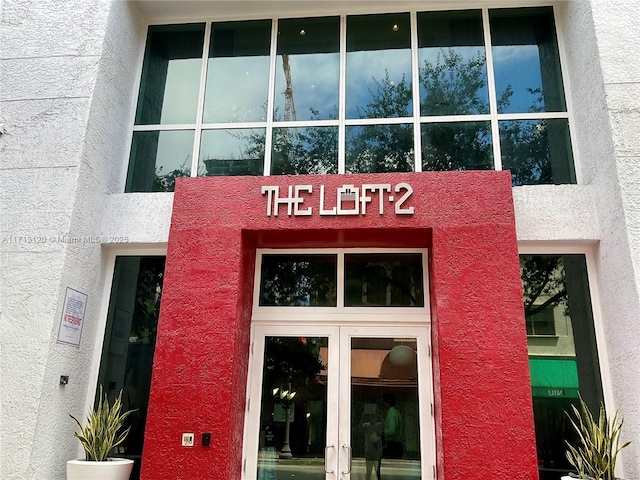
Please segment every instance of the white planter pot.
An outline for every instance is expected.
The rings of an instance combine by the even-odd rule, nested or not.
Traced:
[[[113,458],[103,462],[80,460],[71,460],[67,462],[67,480],[128,480],[130,476],[133,466],[133,460],[118,458]]]

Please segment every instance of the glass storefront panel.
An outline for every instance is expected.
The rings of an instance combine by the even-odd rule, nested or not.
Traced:
[[[481,11],[462,11],[458,12],[432,12],[418,13],[419,62],[421,115],[464,115],[489,113],[488,83],[481,15]]]
[[[260,421],[260,431],[257,474],[257,479],[282,480],[295,477],[312,480],[325,480],[325,466],[327,410],[328,354],[329,345],[327,337],[297,337],[267,336],[265,344]]]
[[[202,132],[198,172],[198,176],[263,175],[264,166],[265,129],[223,129],[219,130],[207,130]]]
[[[480,170],[490,170],[494,168],[493,157],[493,151],[491,137],[491,127],[489,122],[465,122],[463,123],[439,123],[425,124],[421,125],[422,143],[422,171]]]
[[[324,18],[295,19],[281,20],[278,24],[278,40],[276,72],[274,121],[314,120],[338,119],[339,69],[340,65],[339,42],[340,17]]]
[[[139,125],[160,124],[195,124],[196,117],[205,26],[200,24],[153,26],[149,27],[146,49],[142,73],[135,124]]]
[[[409,172],[414,171],[415,164],[414,155],[413,124],[391,124],[389,125],[352,126],[346,127],[346,156],[345,165],[346,173],[374,173],[397,172]]]
[[[418,253],[396,253],[392,254],[345,254],[345,307],[424,307],[424,297],[422,255]]]
[[[175,187],[175,182],[178,177],[190,176],[194,136],[194,130],[182,130],[178,131],[148,131],[134,132],[125,192],[173,192]]]
[[[338,172],[338,127],[309,127],[307,128],[274,128],[273,133],[271,164],[271,175],[322,174],[334,174]]]
[[[576,182],[568,123],[567,119],[548,119],[546,120],[516,120],[499,122],[500,136],[502,151],[502,169],[511,171],[513,186],[544,184],[571,184]]]
[[[520,255],[520,262],[523,287],[525,316],[527,320],[528,342],[537,449],[541,480],[557,480],[572,469],[565,457],[566,441],[573,442],[576,435],[565,412],[571,412],[571,404],[578,406],[578,394],[586,401],[592,412],[597,412],[603,397],[585,256],[580,254],[567,255]],[[540,322],[541,315],[545,318]]]
[[[411,31],[409,14],[397,14],[354,16],[347,17],[346,92],[346,119],[365,118],[386,118],[407,117],[413,114],[411,71],[411,56],[410,39]]]
[[[489,10],[490,20],[494,69],[499,113],[540,112],[557,112],[566,110],[558,47],[555,31],[555,24],[552,7],[533,9]]]
[[[351,341],[351,467],[351,478],[370,480],[389,479],[404,480],[421,479],[420,430],[418,395],[417,342],[413,339],[375,338],[363,338],[353,337]]]
[[[212,27],[204,107],[203,123],[265,121],[267,96],[269,81],[269,70],[271,21],[262,20],[258,21],[214,23]]]
[[[262,256],[261,276],[259,305],[264,306],[335,307],[337,303],[336,291],[337,273],[337,255],[325,254],[269,254]]]
[[[165,256],[121,256],[116,259],[98,381],[112,403],[122,389],[123,410],[138,409],[127,418],[126,427],[132,427],[125,442],[117,451],[115,456],[133,459],[135,463],[131,479],[135,480],[139,478],[140,464],[143,446],[158,320],[164,276]]]

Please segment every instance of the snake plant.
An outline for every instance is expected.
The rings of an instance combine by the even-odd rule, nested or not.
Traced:
[[[618,410],[612,419],[608,418],[603,404],[600,405],[599,418],[595,420],[584,400],[580,396],[579,401],[579,408],[572,404],[573,416],[568,414],[571,423],[577,434],[578,441],[575,446],[567,442],[568,447],[566,454],[569,463],[577,470],[579,478],[599,480],[615,480],[615,467],[618,453],[631,442],[627,442],[620,446],[620,436],[623,420],[618,420]]]
[[[80,429],[80,433],[75,432],[74,436],[79,439],[85,451],[85,460],[90,461],[106,461],[111,451],[125,441],[131,427],[121,431],[125,420],[134,410],[121,413],[122,405],[122,389],[111,407],[107,395],[103,393],[102,387],[100,387],[99,401],[97,407],[92,410],[87,417],[87,424],[83,425],[76,416],[70,415],[76,422]]]

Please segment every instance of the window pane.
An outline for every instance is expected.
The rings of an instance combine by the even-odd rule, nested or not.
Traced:
[[[386,15],[352,16],[347,18],[347,31],[346,114],[347,118],[390,118],[411,116],[413,111],[411,85],[410,14],[390,14]]]
[[[204,24],[191,25],[151,26],[149,28],[138,101],[135,124],[195,124],[201,70],[204,33]]]
[[[265,337],[265,346],[260,419],[260,440],[258,458],[257,479],[270,480],[295,478],[307,480],[322,480],[326,479],[324,459],[327,433],[327,397],[329,345],[327,337]]]
[[[332,307],[337,306],[336,299],[337,261],[335,255],[298,255],[294,254],[286,255],[262,255],[260,296],[259,305],[264,306],[309,306]]]
[[[557,478],[558,472],[572,470],[565,457],[566,445],[565,440],[573,442],[575,434],[564,411],[571,411],[571,404],[577,404],[578,391],[593,411],[597,412],[602,398],[602,390],[585,257],[581,255],[520,255],[520,263],[523,288],[525,317],[531,319],[550,309],[555,336],[529,336],[528,341],[538,460],[540,467],[540,478]]]
[[[489,170],[494,169],[490,122],[466,122],[462,123],[445,123],[425,124],[421,126],[423,171],[479,170]]]
[[[338,127],[312,127],[308,128],[274,128],[271,167],[271,175],[324,174],[334,174],[338,172]]]
[[[260,21],[214,23],[212,27],[204,110],[204,123],[265,121],[269,74],[269,65],[271,21],[264,20]]]
[[[324,18],[281,20],[278,25],[278,41],[276,73],[274,119],[286,121],[300,120],[337,119],[339,83],[339,17]]]
[[[414,148],[413,125],[407,124],[396,124],[398,125],[346,126],[346,173],[371,173],[394,172],[409,172],[414,170]]]
[[[199,176],[262,175],[264,167],[265,129],[228,129],[224,130],[205,130],[202,134],[198,173]]]
[[[417,357],[417,342],[411,338],[402,339],[390,338],[351,338],[351,444],[353,460],[352,479],[377,479],[416,480],[421,479],[420,430]]]
[[[511,171],[513,186],[532,184],[569,184],[576,183],[571,147],[568,123],[567,119],[549,119],[547,120],[527,120],[503,121],[499,122],[500,137],[502,153],[502,169]]]
[[[125,192],[170,192],[174,190],[176,178],[190,175],[194,135],[194,131],[189,130],[185,131],[166,131],[134,132],[132,144],[126,188]]]
[[[536,9],[496,10],[490,11],[490,19],[492,42],[492,51],[499,113],[558,111],[566,111],[555,26],[552,7]]]
[[[486,64],[481,15],[481,11],[418,13],[419,60],[421,115],[451,115],[480,114],[489,113]]]
[[[399,254],[345,254],[345,307],[370,307],[401,306],[420,307],[424,306],[422,255],[418,253],[403,253]]]
[[[123,410],[139,409],[128,417],[124,427],[132,427],[123,447],[125,451],[117,456],[134,459],[135,464],[131,479],[139,479],[140,461],[142,452],[154,352],[164,273],[165,257],[118,256],[116,259],[106,328],[98,381],[112,402],[122,389]]]

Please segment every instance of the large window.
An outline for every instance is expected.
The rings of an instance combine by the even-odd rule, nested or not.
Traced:
[[[132,428],[125,442],[118,450],[117,456],[134,459],[134,469],[131,480],[139,478],[141,456],[142,452],[153,361],[164,273],[165,256],[120,256],[116,259],[98,382],[112,401],[122,391],[123,409],[136,409],[135,413],[128,417],[126,426]]]
[[[585,399],[591,410],[597,412],[603,398],[585,256],[580,254],[566,255],[520,255],[520,262],[523,284],[525,316],[527,320],[527,329],[537,449],[541,480],[557,480],[572,469],[565,458],[566,445],[565,440],[573,441],[574,434],[565,412],[570,412],[572,404],[577,404],[579,394]]]
[[[172,191],[177,177],[189,176],[306,174],[510,169],[514,185],[575,183],[568,121],[552,7],[404,13],[222,22],[149,27],[126,188],[126,192]]]

